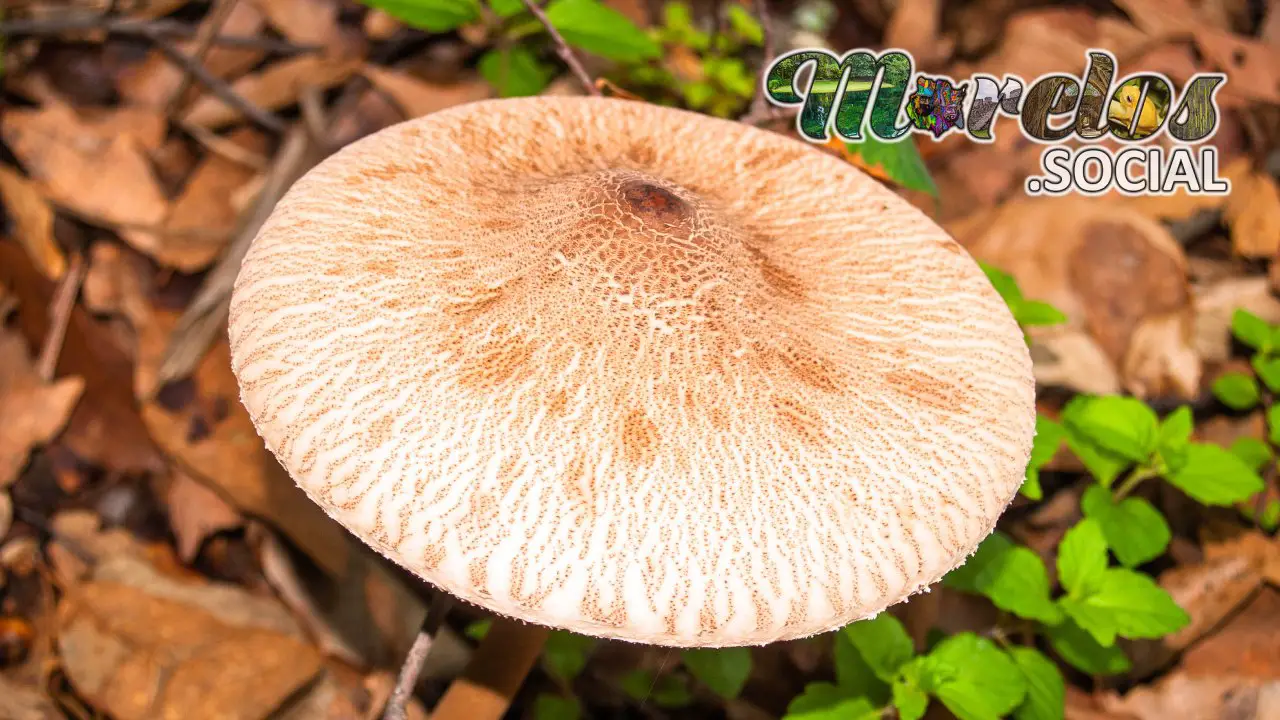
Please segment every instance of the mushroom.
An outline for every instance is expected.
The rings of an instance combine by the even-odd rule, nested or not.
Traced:
[[[231,354],[243,401],[267,447],[314,502],[372,548],[437,588],[509,619],[606,638],[683,648],[756,645],[822,633],[870,616],[935,582],[974,551],[1021,486],[1034,432],[1034,382],[1023,334],[976,262],[928,217],[854,167],[799,141],[746,125],[640,102],[601,97],[540,97],[473,102],[393,126],[343,148],[300,179],[278,204],[244,259],[230,307]]]

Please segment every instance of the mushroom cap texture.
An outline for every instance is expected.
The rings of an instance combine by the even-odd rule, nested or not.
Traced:
[[[1034,388],[1029,351],[1012,315],[968,253],[922,213],[856,168],[796,139],[689,112],[621,99],[543,97],[470,103],[391,127],[343,148],[299,180],[277,206],[244,259],[231,302],[230,352],[245,404],[266,444],[305,492],[331,516],[392,561],[458,597],[510,617],[596,636],[681,647],[753,645],[822,633],[876,613],[935,582],[971,554],[1015,495],[1023,479],[1035,428]]]

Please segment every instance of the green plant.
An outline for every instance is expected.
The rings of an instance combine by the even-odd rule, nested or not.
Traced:
[[[1247,411],[1262,407],[1267,428],[1267,442],[1245,437],[1239,440],[1229,449],[1250,469],[1257,472],[1276,461],[1274,447],[1280,446],[1280,407],[1274,403],[1275,396],[1280,392],[1280,326],[1272,325],[1244,309],[1236,309],[1231,320],[1232,335],[1240,342],[1254,351],[1250,361],[1252,373],[1236,371],[1224,373],[1215,380],[1211,389],[1216,398],[1226,406],[1237,411]],[[1267,531],[1274,531],[1280,524],[1280,500],[1271,500],[1260,508],[1251,505],[1243,506],[1242,511]]]

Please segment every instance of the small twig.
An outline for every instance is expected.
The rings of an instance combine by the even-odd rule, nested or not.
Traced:
[[[243,147],[203,127],[181,120],[175,120],[173,124],[189,135],[198,143],[211,152],[238,164],[243,165],[257,172],[261,172],[267,169],[269,162],[263,155]]]
[[[435,590],[433,596],[420,630],[402,666],[396,683],[383,715],[383,720],[405,720],[407,713],[407,706],[422,670],[436,634],[441,626],[444,618],[452,604],[452,596],[442,590]]]
[[[198,80],[223,101],[263,127],[280,135],[287,130],[285,123],[280,118],[250,101],[239,94],[225,81],[214,75],[201,64],[181,51],[170,41],[160,35],[150,35],[149,38],[160,51]]]
[[[50,306],[50,323],[36,365],[40,379],[47,384],[53,379],[76,298],[79,293],[85,274],[85,264],[80,253],[75,253],[66,271],[56,289]]]
[[[744,123],[757,126],[774,120],[781,116],[781,109],[769,104],[767,97],[768,70],[774,58],[775,46],[773,27],[768,7],[767,0],[755,0],[754,5],[762,31],[763,60],[759,76],[759,81],[748,111],[740,120]]]
[[[219,33],[238,0],[215,0],[212,9],[198,29],[193,50],[191,54],[192,67],[202,67],[215,38]],[[169,118],[176,114],[191,85],[193,74],[188,70],[183,73],[180,81],[165,105],[164,115]]]
[[[531,0],[522,0],[526,7],[545,28],[554,41],[557,53],[575,75],[589,95],[600,97],[601,92],[579,61],[574,53],[543,11]]]
[[[193,37],[199,33],[199,28],[182,23],[162,19],[150,20],[98,15],[70,15],[50,18],[17,20],[0,23],[0,36],[55,36],[67,33],[90,31],[102,31],[107,33],[148,37],[159,36],[185,38]],[[272,53],[290,55],[319,52],[325,49],[319,45],[293,43],[286,40],[262,36],[238,35],[217,35],[212,38],[212,45],[256,49]]]
[[[320,89],[312,85],[307,85],[300,94],[299,103],[302,120],[315,146],[328,150],[328,123],[323,106],[323,96]]]

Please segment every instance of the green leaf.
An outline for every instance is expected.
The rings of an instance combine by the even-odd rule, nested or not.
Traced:
[[[1168,414],[1161,422],[1158,435],[1158,446],[1162,448],[1168,447],[1175,448],[1185,446],[1189,441],[1194,428],[1194,419],[1190,407],[1182,406]]]
[[[1014,720],[1063,720],[1065,712],[1065,681],[1056,664],[1039,651],[1031,647],[1015,647],[1008,650],[1008,653],[1021,672],[1027,687],[1027,695],[1023,702],[1014,712]]]
[[[581,709],[576,699],[571,697],[565,697],[553,694],[544,693],[537,696],[534,703],[534,714],[535,720],[578,720],[581,716]]]
[[[911,640],[901,622],[888,612],[882,612],[876,617],[856,622],[846,626],[841,630],[849,639],[862,657],[881,680],[890,683],[895,679],[899,668],[914,655],[914,647]]]
[[[978,261],[979,266],[1003,300],[1011,307],[1024,299],[1021,291],[1012,275],[982,261]]]
[[[1097,587],[1086,596],[1068,595],[1059,601],[1065,611],[1081,627],[1087,631],[1103,646],[1113,646],[1116,637],[1155,639],[1174,632],[1186,626],[1190,621],[1189,616],[1173,599],[1148,576],[1134,571],[1114,568],[1106,570]]]
[[[788,706],[784,720],[879,720],[882,711],[873,705],[868,699],[854,695],[830,683],[821,682],[808,684],[801,695],[794,698]]]
[[[922,671],[924,687],[941,701],[960,720],[993,720],[1009,713],[1021,704],[1026,694],[1026,685],[1021,672],[1011,659],[990,641],[971,633],[961,633],[945,639],[928,655]]]
[[[1280,405],[1274,405],[1266,410],[1266,420],[1268,428],[1268,438],[1273,444],[1280,445]]]
[[[737,697],[748,678],[753,664],[749,648],[743,647],[717,649],[696,649],[683,651],[682,656],[685,667],[701,682],[723,698],[730,699]]]
[[[1220,376],[1213,382],[1211,389],[1214,396],[1227,406],[1235,410],[1246,410],[1255,406],[1260,398],[1260,390],[1256,381],[1251,375],[1239,372],[1229,372]]]
[[[1131,667],[1131,663],[1119,646],[1103,647],[1087,632],[1069,620],[1060,624],[1046,628],[1051,647],[1065,661],[1088,675],[1117,675],[1127,672]]]
[[[763,44],[763,29],[759,22],[743,6],[736,4],[730,4],[727,9],[727,20],[732,30],[749,43],[757,46]]]
[[[1039,473],[1041,468],[1052,460],[1061,445],[1065,432],[1064,428],[1058,423],[1041,415],[1036,416],[1036,432],[1026,472],[1026,479],[1020,492],[1031,500],[1040,500],[1044,496],[1039,481]]]
[[[489,6],[495,15],[501,18],[508,18],[518,14],[526,9],[522,0],[488,0]]]
[[[1064,313],[1048,303],[1030,300],[1024,300],[1014,310],[1015,319],[1021,326],[1047,326],[1065,323],[1068,319]]]
[[[552,74],[526,47],[518,45],[505,50],[494,49],[485,53],[478,62],[478,69],[482,76],[504,97],[529,96],[538,94],[548,85]]]
[[[1252,359],[1251,364],[1258,377],[1273,393],[1280,392],[1280,358],[1258,355]]]
[[[1143,498],[1128,497],[1115,504],[1110,491],[1098,485],[1093,485],[1086,490],[1082,499],[1083,516],[1097,521],[1109,546],[1121,563],[1128,567],[1134,567],[1162,555],[1171,539],[1170,528],[1161,513]]]
[[[1057,564],[1059,580],[1063,587],[1073,594],[1082,595],[1092,592],[1100,581],[1107,567],[1107,547],[1104,534],[1097,521],[1086,518],[1068,530],[1059,546]]]
[[[564,631],[554,631],[549,635],[544,648],[542,662],[548,673],[563,680],[571,680],[581,672],[586,664],[587,656],[594,643],[593,638]]]
[[[1268,323],[1244,309],[1235,309],[1231,321],[1231,329],[1235,337],[1243,343],[1262,352],[1268,352],[1271,348],[1272,331]]]
[[[647,670],[635,670],[622,677],[620,684],[625,693],[637,701],[654,703],[663,708],[675,708],[688,706],[693,700],[692,694],[680,675],[663,675],[655,680],[654,675]]]
[[[885,142],[867,131],[859,142],[845,142],[848,151],[859,157],[869,168],[879,169],[893,182],[906,188],[938,196],[938,189],[909,134],[905,139],[895,142]]]
[[[1234,441],[1229,450],[1239,458],[1251,469],[1255,472],[1260,472],[1264,466],[1274,458],[1274,454],[1269,446],[1264,442],[1252,437],[1240,437]]]
[[[1202,504],[1225,506],[1244,500],[1263,489],[1263,481],[1248,465],[1235,454],[1213,444],[1192,443],[1187,447],[1185,463],[1179,470],[1166,477],[1168,481]]]
[[[899,720],[920,720],[925,714],[929,701],[928,695],[920,686],[919,669],[923,664],[925,658],[917,658],[904,666],[900,675],[894,682],[892,688],[892,695],[893,705],[897,709]]]
[[[479,19],[480,15],[480,6],[478,0],[362,0],[366,5],[382,10],[411,26],[432,32],[447,32]]]
[[[633,24],[627,17],[595,0],[554,0],[546,9],[547,18],[569,44],[609,59],[625,62],[642,60],[656,57],[661,54],[661,49],[648,35]]]
[[[1122,470],[1131,465],[1130,461],[1098,444],[1091,439],[1089,435],[1074,429],[1070,421],[1073,417],[1083,415],[1086,407],[1094,399],[1083,395],[1077,395],[1064,406],[1062,417],[1063,426],[1066,431],[1066,440],[1069,448],[1081,461],[1092,476],[1108,488]]]
[[[1137,398],[1115,395],[1088,397],[1084,402],[1075,405],[1069,414],[1064,407],[1063,421],[1069,433],[1079,434],[1108,452],[1135,463],[1144,463],[1157,448],[1159,421],[1153,410]]]
[[[951,587],[981,594],[987,597],[999,608],[1013,613],[1021,617],[1052,623],[1061,621],[1061,612],[1050,598],[1050,586],[1047,571],[1040,557],[1032,550],[1015,544],[1001,533],[996,532],[983,541],[972,558],[944,578],[944,583]]]
[[[1270,500],[1265,506],[1261,515],[1262,516],[1256,519],[1262,529],[1268,532],[1274,532],[1280,524],[1280,500]]]
[[[866,697],[879,707],[889,701],[889,686],[878,677],[853,644],[848,634],[843,632],[835,632],[834,637],[833,650],[836,680],[837,685],[853,696]]]
[[[464,630],[464,634],[469,638],[478,642],[484,639],[491,627],[492,621],[487,619],[483,619],[468,624]]]

